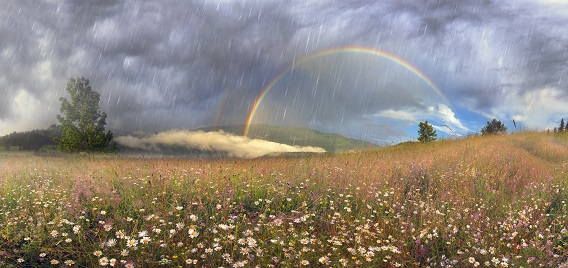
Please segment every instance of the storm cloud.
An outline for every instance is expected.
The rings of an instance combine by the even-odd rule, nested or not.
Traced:
[[[514,119],[527,128],[542,129],[555,127],[561,117],[568,117],[568,40],[568,5],[563,1],[544,0],[500,1],[483,0],[337,1],[330,0],[304,1],[255,0],[251,1],[210,0],[206,1],[23,0],[0,2],[0,134],[46,127],[54,123],[59,110],[59,97],[66,97],[65,85],[69,78],[79,76],[90,79],[92,87],[101,93],[101,109],[108,113],[107,128],[119,133],[139,131],[154,132],[172,129],[189,129],[217,125],[245,124],[260,93],[280,74],[284,77],[268,94],[253,123],[295,124],[371,140],[411,139],[418,121],[428,120],[444,133],[446,125],[461,135],[477,131],[493,116],[507,123]],[[342,71],[343,87],[339,87],[333,79],[324,80],[317,86],[329,91],[336,86],[336,99],[312,93],[318,76],[331,78],[336,74],[304,69],[318,64],[309,61],[298,67],[293,64],[319,51],[345,46],[355,46],[381,50],[405,60],[421,71],[441,89],[448,101],[431,100],[423,85],[407,74],[393,78],[392,73],[401,72],[396,65],[384,66],[376,77],[355,79]],[[353,70],[373,68],[383,63],[366,63],[359,60],[344,68]],[[295,89],[306,103],[291,103],[292,99],[282,97],[287,89]],[[300,113],[299,105],[321,107],[317,112]],[[370,83],[381,77],[388,87],[372,87]],[[328,58],[330,66],[341,66],[337,58]],[[301,70],[308,74],[304,82],[297,80]],[[354,95],[356,91],[367,92],[366,98]],[[326,100],[327,105],[317,106],[316,100]],[[281,119],[285,110],[289,119]]]

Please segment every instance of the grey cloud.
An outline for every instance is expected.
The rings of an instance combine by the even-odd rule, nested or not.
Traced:
[[[243,124],[254,101],[267,84],[294,62],[314,52],[338,46],[355,45],[377,48],[397,55],[414,64],[443,88],[453,105],[464,103],[473,106],[460,108],[486,113],[503,104],[499,99],[508,94],[526,94],[537,88],[554,87],[563,93],[558,95],[566,99],[568,60],[568,35],[562,26],[568,24],[568,18],[539,5],[521,5],[516,1],[471,1],[467,0],[405,1],[325,1],[176,1],[172,0],[160,1],[69,0],[61,2],[24,0],[0,2],[0,95],[0,125],[6,126],[4,132],[53,122],[45,118],[55,118],[67,78],[81,75],[90,79],[93,87],[101,92],[101,106],[109,115],[109,127],[126,131],[143,130],[147,131],[204,126],[214,124]],[[286,98],[273,99],[283,94],[286,85],[277,85],[269,101],[272,117],[279,116],[288,108],[313,105],[308,110],[326,125],[343,120],[359,120],[357,133],[364,133],[366,121],[360,116],[374,109],[402,108],[425,109],[428,101],[404,91],[407,87],[391,83],[396,90],[381,92],[380,96],[370,91],[350,92],[344,89],[337,92],[337,100],[322,95],[318,100],[329,102],[315,113],[317,104],[310,104],[309,91],[299,91],[303,101],[291,106]],[[27,123],[21,122],[22,110],[14,100],[18,96],[30,96],[30,103],[37,103],[42,115],[26,116]],[[287,116],[305,120],[306,114],[295,114],[292,108]],[[329,89],[334,88],[334,80],[321,83]],[[289,81],[288,87],[299,86],[299,81]],[[344,83],[354,85],[346,76]]]
[[[451,35],[453,30],[454,25],[464,23],[474,27],[488,22],[488,20],[508,14],[504,12],[502,6],[490,0],[477,1],[463,0],[438,0],[434,1],[392,1],[390,7],[391,12],[398,15],[407,13],[413,18],[417,19],[418,23],[414,34],[409,37],[418,37],[426,35],[431,36],[442,36]]]
[[[0,87],[3,91],[0,104],[0,122],[7,125],[15,130],[24,130],[31,127],[37,127],[50,121],[44,118],[45,113],[38,114],[21,118],[23,109],[26,108],[33,112],[35,107],[17,107],[24,103],[36,103],[45,99],[45,96],[53,95],[54,85],[49,79],[49,75],[44,79],[40,63],[44,62],[50,54],[50,50],[46,43],[48,39],[46,38],[49,18],[46,14],[53,10],[53,6],[47,3],[32,1],[20,1],[16,3],[8,2],[1,3],[0,14],[1,19],[0,26],[0,35],[2,39],[0,43],[0,73]],[[28,96],[30,102],[19,102],[15,100],[20,96]],[[40,103],[47,111],[52,101],[48,101]],[[29,4],[30,8],[24,7]]]
[[[234,5],[231,10],[219,11],[214,6],[195,3],[176,2],[169,5],[157,4],[153,2],[88,1],[84,2],[69,1],[57,10],[56,15],[47,24],[55,29],[42,29],[53,52],[53,73],[61,86],[67,78],[78,75],[86,75],[102,92],[102,99],[111,98],[108,102],[109,118],[119,117],[124,113],[139,113],[146,110],[175,108],[181,110],[190,105],[202,110],[218,97],[219,92],[240,86],[261,88],[261,81],[253,76],[266,60],[265,56],[273,46],[286,38],[285,31],[286,22],[277,22],[286,18],[269,14],[274,8],[259,6]],[[40,60],[23,56],[30,55],[37,57],[36,50],[17,57],[24,70]],[[34,37],[16,41],[25,48],[33,48]],[[278,34],[267,35],[263,34],[272,31],[261,25],[274,25],[275,21],[278,25],[285,25],[274,29]],[[19,71],[20,77],[11,76],[17,81],[26,81],[25,71]],[[26,89],[34,91],[38,86],[26,85]],[[237,11],[238,17],[225,17]],[[34,18],[36,14],[29,14],[27,18]],[[18,64],[12,64],[12,69]]]
[[[428,29],[432,28],[441,29],[432,33],[436,40],[434,49],[440,57],[440,62],[451,68],[447,71],[454,76],[455,81],[451,86],[457,102],[473,103],[476,110],[488,111],[500,104],[505,96],[519,93],[524,94],[536,89],[551,86],[566,90],[567,84],[562,77],[566,74],[568,57],[567,52],[568,35],[557,26],[568,23],[568,17],[550,17],[542,11],[542,7],[526,7],[515,2],[467,1],[449,1],[440,1],[442,10],[429,1],[429,7],[434,11],[420,13],[418,8],[408,10],[421,17]],[[415,2],[409,2],[405,5],[419,5]],[[403,3],[398,6],[403,9]],[[453,4],[455,9],[451,11]]]
[[[565,88],[568,84],[564,78],[566,75],[568,67],[568,34],[564,32],[559,32],[558,35],[547,35],[544,31],[540,31],[528,36],[526,52],[530,53],[527,62],[528,75],[530,75],[532,79],[528,82],[527,87],[532,87],[559,86]],[[568,18],[562,22],[556,23],[568,23]]]
[[[279,79],[274,81],[255,114],[252,123],[275,123],[291,125],[301,125],[324,131],[340,132],[341,128],[346,126],[353,120],[364,122],[365,118],[386,109],[406,109],[413,108],[425,111],[428,106],[434,106],[439,102],[443,102],[442,98],[436,95],[435,91],[428,86],[399,64],[371,54],[344,51],[337,53],[320,55],[301,62],[281,75]]]

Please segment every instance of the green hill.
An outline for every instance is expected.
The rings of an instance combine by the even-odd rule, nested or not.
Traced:
[[[319,131],[301,127],[278,126],[262,124],[250,126],[247,137],[255,139],[261,139],[290,145],[305,146],[311,146],[320,147],[329,152],[334,152],[354,150],[360,150],[377,148],[378,146],[369,142],[345,137],[339,134],[333,133],[326,133]],[[213,127],[198,129],[205,131],[217,131],[221,130],[225,132],[237,135],[242,135],[244,131],[244,125],[237,125],[233,126],[225,126]]]

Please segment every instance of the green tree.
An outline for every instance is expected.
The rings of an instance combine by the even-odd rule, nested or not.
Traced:
[[[65,89],[69,94],[71,98],[70,102],[65,98],[60,98],[61,103],[61,107],[60,111],[62,115],[58,115],[57,118],[61,124],[60,130],[61,132],[61,137],[57,139],[58,143],[58,150],[65,152],[77,152],[81,151],[92,152],[101,152],[108,148],[113,135],[109,130],[105,135],[106,113],[101,113],[99,108],[100,94],[92,89],[89,84],[89,80],[83,77],[71,78],[67,84]]]
[[[507,128],[500,120],[494,119],[492,121],[488,121],[487,124],[481,131],[483,135],[503,134],[507,133]]]
[[[560,124],[559,129],[558,127],[558,132],[564,132],[562,131],[566,130],[566,128],[565,123],[563,118],[562,117]]]
[[[14,132],[1,138],[1,140],[6,149],[9,149],[14,146],[19,148],[21,150],[32,150],[37,151],[41,148],[45,146],[56,146],[54,139],[55,135],[52,131],[50,126],[50,129],[44,130],[36,129],[36,130],[21,132]]]
[[[425,143],[430,142],[436,140],[437,134],[432,125],[427,122],[429,121],[424,121],[426,122],[420,122],[419,125],[418,135],[419,134],[418,140],[421,142]]]

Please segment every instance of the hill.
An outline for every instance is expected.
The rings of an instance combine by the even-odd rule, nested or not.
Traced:
[[[289,145],[302,146],[311,146],[320,147],[329,152],[337,152],[353,150],[361,150],[379,148],[375,144],[365,141],[346,137],[336,133],[327,133],[311,129],[300,127],[280,126],[261,124],[256,124],[249,127],[248,136],[249,138],[266,140]],[[232,126],[225,126],[213,127],[198,129],[205,131],[217,131],[221,130],[225,132],[237,135],[242,135],[244,131],[244,125],[236,125]]]
[[[374,148],[379,148],[375,145],[364,141],[344,137],[338,134],[331,134],[300,127],[285,127],[266,125],[256,125],[251,127],[246,138],[242,135],[244,126],[235,126],[214,127],[189,130],[172,130],[152,134],[140,133],[115,138],[122,156],[154,156],[212,158],[235,157],[253,158],[263,156],[271,156],[286,155],[290,157],[301,157],[306,154],[329,152],[357,151]]]
[[[93,263],[106,263],[118,257],[133,265],[151,267],[166,263],[172,266],[183,266],[196,260],[203,267],[217,267],[239,262],[244,266],[300,266],[294,264],[360,267],[560,267],[568,260],[568,182],[566,173],[568,154],[568,134],[521,133],[486,137],[476,136],[455,140],[443,140],[430,143],[412,143],[369,150],[304,156],[245,159],[223,159],[139,158],[109,156],[82,156],[40,157],[32,155],[6,155],[0,160],[0,194],[0,223],[5,223],[0,240],[2,259],[0,266],[15,267],[45,267],[49,263],[71,262],[81,267],[91,267]]]
[[[29,131],[21,132],[14,132],[4,136],[0,136],[0,150],[4,150],[9,151],[13,149],[29,151],[52,150],[56,147],[57,144],[54,139],[55,137],[59,136],[60,131],[58,126],[53,125],[46,129],[38,129]]]

